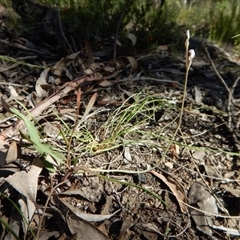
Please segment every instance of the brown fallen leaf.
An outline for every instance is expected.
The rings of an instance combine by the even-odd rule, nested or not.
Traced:
[[[166,177],[161,174],[154,171],[150,171],[153,175],[157,177],[161,180],[168,186],[172,193],[175,197],[179,205],[180,209],[182,213],[187,213],[187,209],[183,202],[185,202],[186,198],[184,192],[184,191],[181,185],[172,179],[171,180],[170,176]]]
[[[64,198],[58,198],[62,204],[70,210],[78,217],[85,220],[86,221],[94,222],[98,222],[103,221],[110,218],[116,214],[116,213],[120,211],[120,209],[111,214],[91,214],[83,212],[78,208],[72,205],[71,205],[64,200]]]
[[[5,165],[15,161],[18,157],[18,147],[16,142],[14,140],[10,145],[8,142],[0,140],[0,167],[3,167]]]
[[[127,37],[131,40],[132,44],[132,46],[135,46],[137,42],[137,38],[135,34],[128,32],[127,35]]]
[[[14,188],[20,193],[19,196],[18,203],[20,207],[21,215],[21,219],[18,220],[17,223],[22,229],[25,235],[27,232],[29,227],[29,223],[31,220],[35,212],[36,208],[36,200],[39,174],[41,173],[43,166],[43,162],[39,159],[34,159],[33,163],[29,172],[22,171],[14,173],[14,174],[6,178],[5,181],[9,183],[10,186]],[[27,221],[23,220],[25,219],[29,220]],[[13,221],[13,225],[16,224]]]
[[[109,87],[115,84],[115,83],[110,81],[104,80],[100,82],[99,83],[98,85],[102,87]]]
[[[211,227],[213,223],[212,222],[211,215],[218,214],[218,208],[216,204],[216,200],[203,184],[199,182],[194,182],[190,188],[188,197],[189,199],[189,204],[195,208],[190,208],[190,213],[194,221],[197,226],[197,229],[206,234],[209,236],[212,236],[212,232]],[[206,214],[202,212],[197,210],[196,208],[200,208],[199,209],[209,213],[210,214]]]
[[[10,147],[9,143],[5,142],[7,141],[0,140],[0,167],[3,167],[6,163],[7,154],[8,150]]]
[[[56,76],[61,77],[62,71],[64,66],[68,63],[76,60],[81,52],[82,51],[78,51],[78,52],[72,54],[64,58],[63,58],[54,65],[51,69],[52,74],[54,74]]]
[[[66,216],[66,219],[68,226],[69,229],[72,234],[76,234],[76,240],[88,240],[92,239],[101,240],[109,240],[109,238],[104,234],[96,227],[92,224],[78,217],[74,214],[69,212]]]
[[[124,235],[127,231],[128,229],[132,227],[135,223],[134,221],[127,219],[125,219],[122,224],[120,231],[120,233],[118,239],[118,240],[122,240],[124,239]]]
[[[132,67],[132,70],[133,72],[137,70],[138,66],[138,64],[135,58],[134,58],[130,56],[126,57],[130,63]]]
[[[44,85],[47,85],[47,79],[48,73],[50,69],[48,68],[46,69],[41,73],[39,78],[37,79],[35,87],[36,97],[37,95],[38,99],[40,99],[46,96],[47,95],[47,91],[41,87]]]
[[[17,143],[14,141],[12,141],[8,150],[5,163],[8,164],[17,160],[18,156],[19,150]]]
[[[20,193],[23,195],[32,202],[35,203],[36,201],[37,190],[38,182],[38,177],[41,172],[43,167],[43,163],[40,159],[36,158],[33,162],[31,169],[27,172],[23,171],[17,172],[14,174],[6,178],[5,181],[7,182]]]

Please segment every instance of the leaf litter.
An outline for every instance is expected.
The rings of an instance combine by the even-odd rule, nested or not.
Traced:
[[[237,102],[240,89],[237,79],[240,72],[235,70],[240,64],[231,60],[224,51],[207,43],[220,54],[214,60],[217,69],[221,69],[221,76],[234,91],[230,92],[219,79],[207,56],[199,56],[194,60],[189,75],[186,104],[180,130],[173,145],[163,159],[164,151],[176,128],[176,119],[180,110],[185,69],[184,58],[173,56],[168,48],[159,46],[157,53],[140,56],[128,56],[111,59],[107,54],[96,52],[88,42],[84,43],[85,47],[81,50],[64,57],[40,47],[26,39],[16,37],[12,43],[7,39],[1,39],[1,43],[8,48],[13,62],[2,60],[0,69],[1,79],[1,124],[1,146],[0,150],[1,238],[11,238],[12,234],[11,230],[21,239],[126,239],[158,239],[167,238],[188,239],[232,239],[239,234],[239,137],[239,106]],[[23,51],[26,62],[22,61],[14,54],[16,49]],[[129,33],[128,37],[134,46],[137,40],[135,35]],[[43,66],[41,70],[32,66]],[[51,134],[51,125],[55,134]],[[15,118],[9,117],[14,112]],[[56,163],[59,155],[61,160]],[[20,100],[21,104],[14,100]]]

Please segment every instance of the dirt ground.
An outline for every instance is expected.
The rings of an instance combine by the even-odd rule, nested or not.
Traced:
[[[31,34],[16,35],[2,24],[0,32],[0,48],[1,58],[0,62],[1,116],[0,123],[1,137],[0,193],[1,239],[12,239],[11,228],[19,239],[109,239],[127,240],[188,239],[239,239],[240,188],[239,166],[240,134],[239,130],[240,62],[237,55],[206,42],[207,53],[199,44],[197,39],[191,39],[190,46],[194,46],[196,54],[189,72],[183,116],[179,130],[175,136],[183,97],[184,81],[186,72],[184,51],[174,52],[163,46],[159,46],[158,51],[140,53],[136,51],[128,55],[118,50],[116,60],[112,58],[114,49],[113,41],[109,40],[92,45],[83,43],[77,54],[73,52],[57,54],[54,47],[34,40]],[[36,118],[36,127],[41,135],[41,141],[62,152],[66,161],[60,166],[54,166],[55,172],[51,173],[41,166],[45,156],[36,151],[25,136],[27,127],[18,127],[17,119],[10,110],[11,106],[22,112],[26,110],[19,102],[23,104]],[[37,107],[52,101],[40,111]],[[53,100],[52,96],[58,96],[57,101]]]

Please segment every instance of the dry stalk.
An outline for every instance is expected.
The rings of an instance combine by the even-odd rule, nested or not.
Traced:
[[[184,89],[183,94],[181,107],[179,115],[178,124],[176,129],[172,136],[171,140],[170,140],[164,153],[163,158],[165,157],[171,146],[181,126],[183,113],[184,111],[184,106],[187,93],[187,88],[188,76],[191,64],[192,64],[192,61],[195,56],[195,51],[192,49],[189,50],[189,44],[190,34],[189,30],[187,30],[186,35],[185,47],[186,55],[186,68],[184,84]]]

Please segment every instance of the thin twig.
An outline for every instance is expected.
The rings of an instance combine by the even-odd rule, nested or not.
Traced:
[[[219,73],[215,66],[214,62],[212,60],[208,50],[206,46],[203,46],[207,55],[208,58],[214,70],[218,77],[221,81],[225,88],[228,92],[229,94],[230,90],[225,81]]]
[[[213,61],[212,60],[208,50],[206,46],[204,46],[205,51],[210,62],[215,72],[220,80],[224,86],[228,93],[228,102],[227,106],[228,118],[228,125],[229,129],[232,129],[232,110],[233,94],[234,88],[230,89],[227,85],[225,81],[219,73]],[[237,84],[236,80],[233,86],[235,86]]]
[[[18,87],[23,88],[29,88],[29,87],[33,88],[34,87],[28,84],[25,85],[19,84],[8,82],[0,82],[0,85],[5,85]]]
[[[126,9],[125,7],[122,11],[122,12],[119,19],[115,35],[114,40],[114,51],[113,58],[116,59],[117,46],[117,42],[119,33],[120,25]]]
[[[185,44],[186,58],[186,68],[184,84],[184,88],[182,100],[181,108],[180,110],[178,124],[176,129],[173,134],[171,139],[168,144],[166,150],[164,151],[163,158],[165,157],[171,146],[181,126],[184,109],[185,101],[187,93],[187,86],[188,76],[191,64],[192,64],[192,59],[194,58],[195,54],[194,50],[188,50],[189,45],[189,41],[190,35],[189,31],[187,31]]]
[[[68,181],[68,179],[64,180],[63,182],[61,182],[54,187],[52,186],[51,190],[44,206],[42,216],[40,218],[38,229],[36,234],[36,238],[34,239],[39,239],[39,237],[41,226],[43,222],[44,216],[46,212],[47,207],[55,189],[62,185]]]
[[[63,31],[61,18],[60,17],[60,12],[58,9],[58,18],[60,31],[64,40],[69,48],[71,52],[72,54],[73,52],[73,51],[65,35]]]

